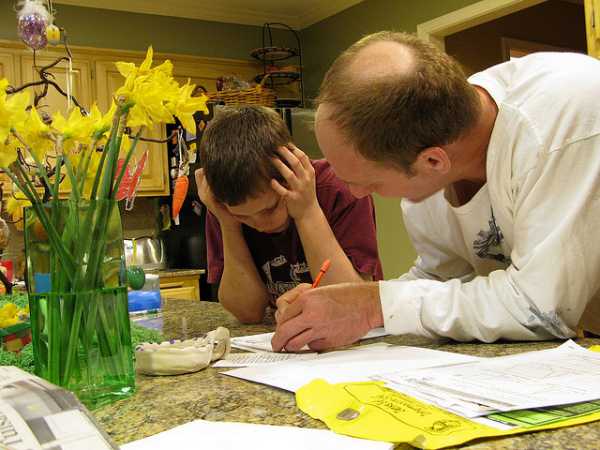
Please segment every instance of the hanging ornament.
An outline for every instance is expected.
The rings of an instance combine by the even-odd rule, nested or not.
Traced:
[[[56,45],[60,43],[61,38],[60,29],[55,25],[51,23],[47,26],[46,31],[46,35],[48,43],[52,45]]]
[[[41,0],[25,0],[20,3],[20,7],[17,13],[17,20],[18,18],[17,28],[19,36],[26,45],[34,50],[39,50],[47,46],[46,28],[51,20],[51,16]]]

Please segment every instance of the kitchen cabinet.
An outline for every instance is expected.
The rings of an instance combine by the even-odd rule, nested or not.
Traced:
[[[199,278],[205,271],[201,269],[186,270],[184,269],[180,270],[176,270],[159,271],[160,289],[161,297],[167,299],[174,299],[200,301]]]
[[[585,17],[588,52],[589,55],[596,57],[600,57],[600,0],[584,0]]]
[[[71,94],[83,107],[87,109],[91,103],[92,99],[91,76],[91,62],[84,60],[74,59],[72,63],[72,73]],[[21,56],[20,61],[21,65],[22,83],[26,83],[39,80],[38,69],[52,63],[59,57],[63,55],[58,52],[45,52],[43,56],[37,56],[34,63],[34,59],[32,54],[28,54]],[[46,112],[51,115],[56,111],[60,111],[64,117],[68,117],[69,112],[67,99],[57,91],[50,86],[47,95],[43,98],[38,106],[38,110]],[[68,61],[62,61],[47,71],[53,75],[56,83],[67,93]],[[32,104],[34,99],[34,92],[42,92],[42,86],[30,90]]]
[[[20,84],[20,81],[17,77],[16,57],[15,57],[14,53],[7,51],[0,51],[0,79],[6,78],[11,86]],[[10,193],[12,183],[9,177],[3,172],[0,175],[0,184],[2,187],[2,191],[5,196],[9,191]]]
[[[113,62],[120,61],[132,62],[139,66],[145,56],[145,52],[105,49],[71,46],[73,57],[73,73],[72,92],[82,106],[88,110],[95,101],[102,112],[108,111],[115,90],[122,85],[123,79]],[[159,64],[168,58],[174,63],[174,75],[178,82],[185,83],[189,78],[191,83],[204,86],[208,91],[214,91],[216,79],[223,75],[235,75],[242,79],[251,79],[258,69],[258,64],[248,61],[167,54],[154,54],[154,65]],[[166,144],[140,141],[131,163],[136,163],[147,149],[148,156],[137,191],[137,196],[160,196],[169,194],[169,183]],[[0,78],[6,77],[13,86],[39,79],[33,66],[34,61],[32,52],[20,43],[8,41],[0,41]],[[60,111],[67,116],[67,103],[65,98],[51,88],[47,96],[42,100],[40,110],[49,112]],[[48,64],[60,56],[64,56],[62,49],[54,47],[37,52],[35,62],[38,67]],[[68,68],[67,62],[63,61],[50,70],[59,85],[65,90]],[[162,126],[144,132],[144,136],[152,139],[165,140],[166,132]],[[0,180],[4,188],[4,196],[11,195],[11,182],[5,174],[0,173]]]

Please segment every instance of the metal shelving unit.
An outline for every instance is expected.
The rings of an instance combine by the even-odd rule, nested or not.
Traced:
[[[251,56],[263,63],[263,73],[259,74],[254,79],[258,83],[266,76],[268,76],[266,83],[269,87],[274,88],[287,85],[294,83],[298,83],[299,98],[295,99],[281,99],[276,101],[276,106],[281,108],[298,107],[304,107],[304,89],[302,51],[300,38],[298,33],[286,24],[273,22],[264,24],[262,30],[262,47],[256,49],[251,52]],[[277,27],[285,29],[292,33],[296,41],[297,47],[293,48],[274,45],[273,38],[272,27]],[[297,63],[297,70],[273,70],[274,62],[288,61]]]

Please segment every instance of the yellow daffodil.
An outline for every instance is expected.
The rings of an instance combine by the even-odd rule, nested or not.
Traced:
[[[34,153],[35,158],[39,161],[43,160],[44,156],[52,149],[54,144],[50,137],[51,130],[49,126],[42,121],[35,107],[32,107],[22,131],[22,137],[29,147],[30,151]]]
[[[22,128],[27,117],[26,109],[29,104],[29,93],[24,91],[15,94],[7,95],[6,90],[9,84],[7,79],[2,79],[0,82],[0,142],[5,141],[11,130],[17,128]]]
[[[13,136],[9,135],[2,141],[0,141],[0,168],[7,169],[17,158],[17,150],[21,145],[19,141]]]
[[[16,228],[21,231],[23,230],[23,211],[25,207],[31,206],[31,202],[27,200],[16,198],[12,196],[7,200],[6,206],[6,210],[12,218],[12,220],[16,222],[15,225]]]
[[[79,152],[74,152],[66,155],[73,169],[74,174],[77,179],[84,178],[82,194],[86,197],[89,198],[95,177],[98,170],[99,164],[102,154],[94,149],[85,148]],[[72,185],[70,177],[64,177],[61,183],[61,189],[68,191],[72,190]],[[87,164],[87,171],[84,163],[89,158],[90,158]]]
[[[64,147],[63,148],[65,152],[72,151],[75,146],[75,142],[82,144],[87,144],[91,143],[92,133],[94,129],[94,120],[89,116],[83,116],[81,112],[77,107],[69,115],[67,120],[59,111],[55,113],[52,118],[52,128],[62,135]]]
[[[149,126],[160,123],[173,123],[175,114],[190,129],[194,129],[192,114],[199,110],[206,110],[206,97],[191,97],[194,87],[189,82],[181,87],[172,76],[173,65],[168,60],[156,67],[151,68],[153,54],[151,46],[142,64],[138,67],[131,63],[117,63],[118,70],[125,78],[125,84],[116,91],[116,96],[124,101],[132,104],[126,124],[131,127],[144,126]]]
[[[132,141],[129,137],[128,135],[124,134],[121,141],[120,150],[120,154],[124,154],[130,149]]]
[[[92,135],[94,139],[99,140],[103,137],[107,137],[111,127],[114,114],[116,110],[116,105],[114,101],[112,101],[110,109],[103,116],[95,103],[93,105],[90,112],[90,119],[93,123]]]
[[[203,95],[196,97],[191,97],[196,85],[190,84],[188,79],[187,83],[179,88],[176,96],[169,99],[167,106],[170,112],[180,120],[185,129],[192,131],[195,131],[195,123],[193,118],[193,114],[198,111],[203,111],[208,114],[208,110],[206,105],[207,97]]]

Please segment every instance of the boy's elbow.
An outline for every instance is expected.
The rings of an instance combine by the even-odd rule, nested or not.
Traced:
[[[252,311],[247,309],[243,309],[239,310],[230,307],[230,305],[219,296],[219,301],[222,306],[229,312],[242,324],[247,325],[258,324],[262,322],[264,315],[264,311]]]

